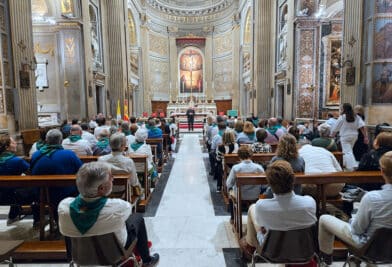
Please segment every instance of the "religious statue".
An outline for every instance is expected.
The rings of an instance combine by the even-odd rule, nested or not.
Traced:
[[[100,51],[98,38],[96,30],[97,29],[93,26],[91,26],[91,42],[92,58],[93,62],[98,63],[100,62]]]
[[[282,63],[286,61],[287,55],[287,24],[288,16],[287,12],[284,16],[284,20],[282,22],[282,27],[279,38],[279,63]]]

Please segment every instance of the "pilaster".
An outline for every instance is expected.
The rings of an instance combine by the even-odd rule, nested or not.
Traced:
[[[141,54],[142,54],[141,58],[142,66],[141,65],[142,71],[142,75],[141,80],[143,81],[142,88],[144,98],[143,111],[143,112],[147,112],[151,113],[152,108],[151,105],[151,101],[152,95],[150,89],[149,67],[149,52],[148,31],[149,31],[146,25],[142,25],[140,30],[141,38],[141,44],[143,44]]]
[[[169,100],[174,101],[176,100],[179,92],[179,87],[180,87],[179,83],[178,74],[178,64],[177,53],[176,40],[174,36],[169,36],[169,41],[170,59],[169,57],[170,67],[169,79],[170,85]]]
[[[233,83],[231,95],[232,103],[232,109],[234,109],[239,110],[240,106],[240,94],[239,90],[240,86],[239,84],[240,78],[240,67],[239,69],[240,63],[240,28],[238,24],[236,24],[233,28],[232,34],[233,46],[232,44],[233,50],[233,66],[232,70],[233,80],[232,78]]]
[[[273,3],[276,1],[270,0],[264,0],[262,1],[255,1],[255,27],[254,31],[255,37],[255,46],[254,65],[255,67],[253,76],[255,89],[256,89],[256,99],[254,111],[257,115],[265,118],[270,116],[271,112],[270,108],[271,104],[270,99],[272,84],[271,75],[271,71],[273,71],[273,52],[273,45],[272,30],[273,17],[272,13],[273,9]]]
[[[19,105],[15,105],[15,119],[20,130],[29,129],[33,129],[38,127],[36,90],[35,85],[34,60],[32,27],[31,6],[31,0],[19,0],[17,1],[9,1],[10,19],[10,26],[12,34],[12,52],[14,75],[16,94],[14,94],[15,99],[13,100]],[[20,76],[28,72],[28,84],[22,88],[21,83],[22,77]]]
[[[348,65],[344,64],[342,76],[341,95],[341,103],[349,103],[354,104],[358,103],[359,98],[358,91],[360,82],[361,74],[361,63],[362,55],[361,51],[362,39],[363,11],[363,1],[344,0],[344,14],[343,45],[342,62],[348,61],[346,60],[351,60],[355,69],[355,83],[352,85],[346,85],[346,73]]]
[[[127,53],[125,37],[126,32],[125,27],[127,20],[124,15],[124,10],[127,6],[124,0],[106,0],[107,11],[108,43],[107,51],[108,53],[108,69],[109,79],[108,86],[110,102],[110,111],[112,115],[116,115],[117,105],[118,101],[120,102],[121,114],[123,114],[123,105],[125,97],[125,91],[127,88]]]
[[[214,86],[213,82],[214,72],[214,59],[215,55],[213,55],[213,40],[212,36],[207,36],[206,38],[205,51],[205,67],[206,65],[205,78],[206,84],[205,88],[206,96],[208,100],[214,100]]]

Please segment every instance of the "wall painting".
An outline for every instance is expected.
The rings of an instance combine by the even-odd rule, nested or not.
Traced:
[[[378,18],[375,25],[374,42],[374,51],[375,59],[388,59],[392,58],[392,19],[382,18]]]

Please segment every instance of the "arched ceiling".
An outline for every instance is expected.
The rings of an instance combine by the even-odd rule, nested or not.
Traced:
[[[168,14],[175,15],[185,16],[208,15],[220,12],[226,9],[231,6],[234,2],[234,0],[192,0],[194,1],[186,0],[147,0],[146,2],[155,9]]]

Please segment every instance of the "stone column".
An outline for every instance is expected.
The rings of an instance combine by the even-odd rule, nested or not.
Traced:
[[[264,0],[262,1],[255,1],[255,18],[254,38],[255,54],[253,58],[255,60],[254,65],[254,74],[253,76],[256,93],[256,98],[254,110],[257,115],[263,117],[269,117],[271,113],[270,106],[271,106],[270,99],[272,84],[271,74],[273,71],[273,52],[272,23],[274,23],[272,11],[273,11],[273,4],[276,2],[272,0]]]
[[[343,69],[342,73],[341,96],[341,103],[350,103],[354,105],[358,102],[358,93],[361,75],[361,62],[362,56],[361,52],[362,36],[363,12],[363,1],[344,0],[344,15],[343,44],[342,63],[348,60],[352,60],[353,65],[356,69],[355,74],[355,84],[350,86],[346,85],[346,76],[347,64]]]
[[[125,30],[125,25],[127,25],[127,19],[124,15],[124,11],[127,7],[125,0],[106,0],[107,11],[108,43],[107,51],[108,55],[108,64],[106,65],[108,68],[109,80],[108,85],[110,104],[110,109],[111,115],[116,116],[117,104],[120,100],[121,113],[123,114],[123,106],[125,95],[125,90],[127,90],[127,50],[125,38],[126,31]]]
[[[13,66],[15,82],[16,97],[15,102],[18,103],[17,110],[14,111],[16,115],[15,119],[20,130],[29,129],[34,129],[38,127],[36,90],[35,83],[35,74],[32,68],[34,60],[33,43],[32,27],[31,4],[31,0],[20,0],[16,1],[9,1],[10,19],[10,29],[12,33],[11,37]],[[21,88],[20,79],[21,81],[20,72],[21,70],[29,72],[29,88]]]

